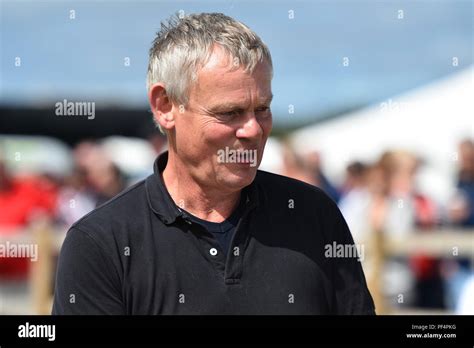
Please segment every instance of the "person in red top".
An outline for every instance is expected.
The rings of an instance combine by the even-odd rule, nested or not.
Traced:
[[[29,177],[17,178],[10,175],[4,163],[0,159],[0,243],[4,243],[14,235],[19,233],[39,214],[53,215],[55,210],[57,193],[55,185],[45,178],[37,177]],[[29,268],[29,260],[25,258],[14,258],[0,257],[0,279],[22,278],[26,276]]]

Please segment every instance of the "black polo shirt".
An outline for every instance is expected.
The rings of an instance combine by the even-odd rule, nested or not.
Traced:
[[[335,203],[318,188],[286,177],[259,171],[253,183],[241,191],[243,210],[232,238],[227,256],[222,251],[221,245],[212,233],[198,223],[194,223],[172,200],[163,183],[160,174],[166,166],[167,153],[163,153],[156,161],[153,175],[125,191],[76,222],[68,232],[59,256],[54,299],[53,314],[374,314],[374,305],[367,288],[360,262],[354,257],[328,257],[325,246],[334,244],[351,245],[353,240],[346,224]]]

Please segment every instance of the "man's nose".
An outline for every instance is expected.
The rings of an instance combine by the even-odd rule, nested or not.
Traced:
[[[263,133],[263,129],[258,121],[254,112],[248,112],[245,118],[245,120],[243,124],[239,127],[236,133],[237,138],[250,138],[255,139],[261,137]]]

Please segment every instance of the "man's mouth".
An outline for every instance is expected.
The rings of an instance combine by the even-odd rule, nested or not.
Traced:
[[[218,163],[228,163],[246,165],[253,167],[257,165],[257,149],[232,149],[227,147],[224,149],[219,149],[217,152],[217,157]]]

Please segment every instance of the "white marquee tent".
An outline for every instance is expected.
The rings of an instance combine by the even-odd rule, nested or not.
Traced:
[[[316,150],[322,155],[323,167],[328,175],[341,181],[346,165],[353,160],[373,161],[383,152],[388,149],[405,149],[413,152],[422,158],[426,163],[418,178],[420,189],[430,193],[436,199],[442,201],[447,199],[453,187],[457,165],[457,144],[464,138],[474,138],[474,86],[473,82],[474,67],[454,73],[448,77],[404,94],[387,99],[376,105],[344,115],[334,119],[301,129],[293,133],[291,137],[295,150],[300,153]]]

